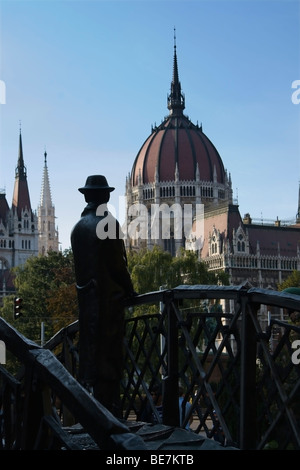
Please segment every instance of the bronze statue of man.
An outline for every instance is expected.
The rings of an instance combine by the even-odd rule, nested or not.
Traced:
[[[81,218],[74,227],[71,234],[71,244],[74,257],[75,271],[79,309],[79,381],[92,392],[96,399],[114,414],[118,415],[119,387],[123,369],[124,299],[135,294],[128,269],[124,242],[120,235],[121,231],[118,222],[107,209],[107,204],[110,198],[110,192],[115,189],[109,186],[106,178],[102,175],[92,175],[87,178],[85,186],[78,190],[84,194],[87,205],[82,213]]]

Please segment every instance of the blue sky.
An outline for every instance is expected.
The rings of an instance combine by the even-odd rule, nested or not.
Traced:
[[[0,0],[0,80],[6,85],[6,103],[0,105],[0,188],[5,188],[9,205],[11,203],[18,152],[19,121],[21,121],[24,154],[32,207],[37,208],[40,196],[45,148],[47,152],[51,188],[62,248],[70,248],[70,231],[79,218],[85,203],[77,188],[83,185],[89,174],[104,174],[111,185],[116,187],[111,200],[118,213],[119,197],[124,195],[126,177],[130,171],[135,157],[151,130],[151,125],[159,124],[168,113],[167,102],[172,76],[173,54],[173,30],[176,26],[179,75],[186,105],[185,113],[195,123],[202,123],[204,131],[217,148],[232,179],[234,196],[238,198],[241,215],[249,212],[253,218],[290,220],[296,216],[300,175],[300,104],[292,103],[292,83],[300,78],[300,1],[253,0],[249,1],[205,0],[95,0],[91,1],[59,0]]]

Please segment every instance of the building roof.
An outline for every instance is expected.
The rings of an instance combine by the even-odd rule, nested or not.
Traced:
[[[226,205],[228,204],[209,210],[205,210],[204,215],[204,243],[201,255],[202,258],[205,258],[209,256],[209,239],[215,229],[219,232],[224,244],[228,240],[231,245],[232,240],[233,230],[237,228],[242,222],[242,220],[237,205]]]
[[[15,181],[13,195],[12,204],[12,208],[17,211],[18,218],[20,218],[22,210],[26,210],[31,211],[31,206],[28,186],[27,181],[27,175],[26,168],[24,164],[22,142],[22,137],[20,131],[19,140],[19,150],[18,161],[15,173]]]
[[[131,185],[154,183],[154,181],[175,181],[175,172],[180,181],[194,181],[198,178],[204,181],[216,181],[224,185],[226,175],[222,160],[217,150],[211,141],[204,133],[201,126],[193,124],[183,112],[185,105],[185,98],[181,91],[181,86],[178,73],[176,45],[174,47],[173,76],[171,84],[171,92],[168,98],[168,104],[169,114],[159,126],[155,126],[150,134],[140,149],[133,164],[131,175]]]
[[[279,226],[248,224],[250,225],[244,225],[244,229],[248,229],[249,240],[252,254],[256,252],[257,241],[259,244],[260,253],[267,256],[278,256],[279,254],[283,257],[297,257],[297,248],[300,247],[300,226]]]
[[[262,256],[267,256],[296,257],[297,253],[300,248],[300,225],[292,225],[288,226],[280,225],[268,225],[247,223],[243,223],[239,210],[237,205],[225,205],[212,210],[205,211],[204,230],[204,243],[201,255],[203,259],[209,255],[209,238],[215,227],[220,233],[223,243],[229,242],[231,249],[232,249],[233,234],[240,225],[249,238],[249,254],[256,254],[258,250]]]

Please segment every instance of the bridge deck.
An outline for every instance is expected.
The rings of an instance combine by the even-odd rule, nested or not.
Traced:
[[[237,448],[229,446],[222,446],[219,442],[196,433],[180,428],[176,428],[160,424],[155,425],[141,422],[126,421],[126,425],[128,426],[130,433],[141,437],[145,447],[142,449],[136,449],[132,448],[131,450],[160,451],[169,451],[180,450],[182,454],[186,451],[211,450],[238,450]],[[81,426],[76,425],[64,429],[68,437],[69,448],[80,450],[101,450],[90,436]]]

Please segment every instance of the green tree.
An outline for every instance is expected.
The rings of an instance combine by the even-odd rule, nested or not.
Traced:
[[[287,288],[292,287],[299,287],[300,289],[300,272],[296,270],[294,270],[288,278],[284,281],[278,285],[278,290],[281,291]]]
[[[225,285],[228,284],[228,276],[224,273],[215,273],[209,272],[205,264],[199,260],[196,253],[192,251],[182,249],[177,257],[173,257],[169,252],[163,251],[159,246],[155,246],[152,250],[145,249],[138,252],[129,251],[128,256],[128,264],[135,290],[140,294],[153,291],[159,290],[160,286],[164,286],[167,288],[173,288],[182,284],[203,284],[212,285],[221,284]]]
[[[168,252],[163,251],[159,246],[155,246],[152,250],[143,249],[138,252],[129,251],[128,256],[128,264],[132,279],[135,291],[140,294],[159,290],[161,286],[164,288],[170,289],[182,284],[191,285],[199,284],[212,285],[220,284],[224,285],[228,285],[228,275],[222,272],[218,273],[209,272],[205,264],[199,260],[196,253],[189,250],[181,250],[178,256],[174,257]],[[135,308],[135,316],[144,313],[157,313],[158,306],[146,306],[142,308]],[[190,300],[189,305],[194,304]]]
[[[159,290],[160,286],[168,284],[172,260],[172,255],[168,252],[164,251],[157,246],[156,246],[151,250],[145,249],[138,252],[129,252],[128,257],[128,266],[131,276],[134,288],[139,294]]]
[[[8,296],[4,298],[3,306],[0,312],[4,319],[13,325],[23,334],[28,338],[38,343],[41,341],[41,325],[44,324],[45,338],[46,342],[57,331],[62,327],[67,325],[73,321],[78,317],[73,257],[71,250],[67,250],[63,253],[50,251],[47,256],[39,256],[29,258],[24,265],[13,268],[14,282],[16,288],[17,296],[23,298],[23,307],[22,316],[18,319],[14,321],[13,314],[13,300],[14,296]]]

